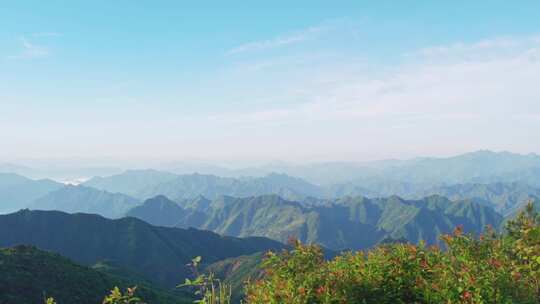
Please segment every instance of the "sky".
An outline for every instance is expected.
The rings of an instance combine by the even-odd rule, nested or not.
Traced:
[[[359,161],[388,158],[408,158],[420,156],[446,156],[482,149],[523,153],[540,152],[540,1],[266,1],[144,1],[110,0],[77,1],[8,0],[0,2],[0,161],[42,158],[80,158],[235,161]]]

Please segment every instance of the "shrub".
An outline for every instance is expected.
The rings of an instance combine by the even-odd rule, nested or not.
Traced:
[[[103,303],[104,304],[144,304],[141,299],[135,296],[136,287],[126,289],[125,293],[122,293],[118,287],[116,287],[112,290],[111,290],[110,294],[104,298]]]
[[[462,233],[462,229],[458,227],[452,235],[441,236],[445,248],[427,247],[423,245],[399,244],[382,245],[366,252],[347,252],[329,261],[325,261],[321,249],[313,245],[303,245],[296,241],[293,249],[279,254],[269,253],[264,263],[265,275],[262,279],[249,283],[246,287],[246,303],[288,303],[292,304],[315,303],[540,303],[540,220],[531,206],[525,211],[507,225],[508,234],[503,236],[491,231],[477,238]]]

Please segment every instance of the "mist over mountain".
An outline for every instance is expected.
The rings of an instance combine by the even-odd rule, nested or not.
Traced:
[[[255,258],[235,258],[242,255],[260,256],[261,252],[271,249],[281,249],[291,237],[337,251],[348,249],[368,249],[383,243],[402,242],[440,244],[439,235],[452,232],[456,226],[462,226],[465,232],[479,234],[489,226],[499,228],[531,199],[538,203],[540,174],[539,156],[481,151],[448,158],[426,158],[410,160],[393,160],[363,163],[327,163],[291,166],[283,163],[224,172],[225,176],[195,173],[180,174],[150,169],[125,171],[119,174],[94,177],[80,185],[66,185],[50,180],[34,180],[12,173],[0,173],[0,210],[13,211],[25,208],[36,209],[0,216],[0,246],[34,245],[41,249],[57,252],[85,266],[97,265],[109,275],[146,280],[167,288],[179,283],[191,273],[183,266],[195,256],[201,256],[225,277],[241,278],[256,274]],[[217,167],[205,167],[209,172]]]
[[[174,179],[176,175],[171,173],[153,170],[129,170],[119,174],[106,177],[95,177],[83,183],[83,185],[114,193],[123,193],[138,198],[144,199],[145,193],[147,190]]]
[[[425,158],[402,162],[398,162],[382,168],[381,173],[389,180],[398,180],[421,184],[451,184],[472,182],[481,183],[504,182],[529,182],[532,186],[536,185],[535,175],[534,174],[540,166],[540,156],[535,154],[524,155],[507,152],[494,152],[485,150],[465,154],[447,158]],[[524,172],[531,172],[533,173],[525,177],[520,175]]]
[[[36,199],[45,195],[50,192],[57,190],[63,187],[63,184],[48,179],[40,180],[34,180],[12,173],[0,173],[0,213],[7,213],[19,210],[19,209],[26,208]]]
[[[431,185],[475,182],[480,183],[503,182],[523,182],[538,185],[539,178],[540,156],[535,154],[529,154],[525,155],[507,152],[495,152],[483,150],[450,157],[440,158],[430,157],[407,160],[387,160],[357,163],[326,163],[301,166],[285,166],[274,168],[275,172],[280,172],[302,178],[313,183],[326,185],[353,182],[372,190],[377,190],[379,184],[394,182],[406,183],[410,185]]]
[[[368,163],[331,163],[289,167],[286,163],[258,170],[249,168],[244,171],[228,171],[228,176],[195,173],[180,174],[150,169],[125,171],[111,176],[94,177],[80,185],[67,185],[50,180],[34,180],[12,173],[0,173],[0,202],[7,211],[31,208],[0,217],[0,246],[33,245],[40,249],[55,252],[91,269],[76,270],[66,266],[67,274],[95,281],[95,270],[110,282],[133,282],[147,287],[147,299],[162,298],[164,303],[176,295],[159,289],[172,287],[193,274],[185,265],[195,256],[204,256],[205,266],[234,286],[236,301],[242,296],[239,280],[262,275],[258,268],[264,251],[282,249],[291,237],[304,243],[320,245],[332,252],[373,248],[378,245],[399,242],[440,244],[440,235],[452,232],[456,226],[461,226],[465,232],[477,235],[490,226],[499,229],[531,200],[537,205],[540,198],[538,156],[482,151],[449,158],[431,158],[399,161],[393,160]],[[32,255],[36,262],[50,259],[35,251]],[[53,259],[46,263],[60,266],[63,262]],[[9,273],[18,276],[23,274],[10,268]],[[254,176],[244,176],[238,172],[252,172]],[[40,275],[38,270],[29,268],[29,273]],[[342,183],[325,183],[330,180]]]
[[[0,163],[0,172],[17,174],[34,179],[51,179],[64,182],[83,180],[95,176],[118,174],[123,171],[119,167],[111,166],[102,166],[97,161],[95,165],[91,163],[85,166],[86,161],[83,160],[61,161],[53,159],[49,160],[43,159],[45,160],[34,160],[23,162],[24,165],[9,163]]]
[[[356,303],[477,304],[540,304],[540,49],[540,1],[169,1],[0,1],[0,304],[331,304]]]
[[[368,162],[348,170],[352,172],[346,177],[333,178],[331,173],[324,174],[308,171],[304,173],[299,172],[293,175],[315,182],[319,179],[321,183],[329,183],[321,180],[317,176],[333,179],[332,183],[349,182],[354,182],[372,190],[377,190],[378,184],[382,184],[394,182],[405,183],[412,186],[419,185],[451,184],[473,182],[481,183],[502,182],[529,182],[533,185],[537,184],[538,178],[537,174],[540,167],[540,156],[533,154],[524,155],[506,152],[478,151],[447,158],[421,158],[409,160],[392,160]],[[334,167],[327,165],[326,167],[342,172],[343,165]],[[521,174],[527,172],[526,176]]]
[[[113,193],[84,186],[79,186],[67,185],[57,190],[48,193],[44,196],[37,199],[27,207],[34,210],[54,210],[63,211],[69,213],[89,213],[98,214],[110,218],[118,218],[123,217],[128,210],[140,204],[140,201],[127,195],[119,193]]]
[[[256,177],[224,177],[194,173],[181,175],[153,170],[132,170],[108,177],[97,177],[87,181],[85,185],[113,192],[125,193],[142,200],[159,195],[164,195],[176,201],[202,196],[213,199],[223,196],[243,197],[276,194],[288,200],[307,201],[309,197],[327,199],[349,196],[384,197],[395,195],[407,198],[419,198],[434,194],[450,196],[454,199],[474,199],[478,202],[492,202],[496,211],[506,214],[515,204],[527,199],[528,195],[537,196],[540,182],[540,157],[534,154],[522,155],[502,152],[479,151],[448,158],[425,158],[409,160],[392,160],[363,163],[331,163],[289,167],[284,164],[273,168],[278,172]],[[312,181],[326,178],[343,181],[342,183],[318,184]]]
[[[448,184],[463,183],[526,182],[540,184],[540,157],[536,154],[520,154],[508,152],[494,152],[487,149],[449,157],[427,157],[398,160],[385,160],[352,162],[348,161],[294,163],[282,162],[275,162],[254,165],[249,163],[236,162],[233,166],[223,166],[215,162],[188,162],[142,162],[147,165],[125,163],[120,166],[98,166],[99,162],[86,161],[89,165],[83,166],[72,162],[60,165],[53,161],[49,164],[45,160],[36,167],[8,163],[0,164],[0,172],[18,174],[32,178],[51,178],[64,181],[94,178],[95,188],[103,188],[99,184],[100,177],[106,177],[106,184],[112,175],[117,176],[117,184],[109,187],[121,187],[122,167],[126,168],[130,175],[151,175],[151,170],[156,175],[163,175],[163,179],[155,175],[153,179],[163,182],[172,175],[190,175],[196,173],[203,175],[212,175],[231,178],[252,177],[262,177],[274,173],[279,173],[303,179],[309,183],[326,186],[351,182],[365,182],[369,178],[374,179],[374,183],[381,182],[407,182],[411,184],[442,183]],[[136,197],[135,193],[127,193],[129,189],[114,190],[111,188],[106,190],[125,193]],[[154,169],[140,170],[141,166]]]
[[[260,177],[275,172],[297,177],[318,185],[328,185],[352,182],[374,186],[378,183],[385,182],[404,182],[423,185],[466,183],[473,182],[481,183],[504,182],[523,182],[530,181],[539,186],[540,155],[534,154],[522,154],[507,152],[495,152],[487,150],[481,150],[450,157],[426,157],[404,160],[384,160],[357,162],[326,162],[303,164],[291,164],[283,162],[243,168],[229,169],[211,165],[199,166],[195,165],[183,167],[179,172],[185,174],[196,172],[214,175],[235,177],[248,176]]]
[[[410,196],[417,196],[436,194],[447,197],[452,200],[457,200],[468,199],[484,205],[493,207],[498,212],[505,216],[516,211],[523,203],[529,200],[534,200],[540,198],[540,189],[528,185],[520,182],[514,182],[506,183],[496,182],[498,183],[484,184],[475,183],[465,184],[459,184],[444,186],[440,186],[425,190]]]
[[[214,198],[224,195],[243,197],[248,196],[268,194],[277,194],[285,197],[298,199],[308,196],[320,197],[324,195],[324,189],[297,178],[281,174],[270,174],[263,177],[253,177],[231,178],[200,174],[176,175],[165,172],[150,170],[142,171],[127,171],[119,175],[107,177],[94,178],[84,183],[84,185],[113,192],[126,193],[140,199],[144,199],[159,195],[165,195],[178,200],[197,197],[201,195],[210,198]]]

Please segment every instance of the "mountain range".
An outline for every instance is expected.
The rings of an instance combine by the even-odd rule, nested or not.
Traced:
[[[535,154],[523,155],[504,152],[479,151],[448,158],[422,158],[410,160],[393,160],[359,163],[333,163],[293,166],[284,165],[268,167],[262,171],[249,171],[254,174],[266,172],[264,176],[252,177],[223,177],[195,173],[179,175],[153,170],[133,170],[117,175],[89,180],[85,185],[112,192],[124,193],[143,200],[159,195],[164,195],[175,201],[194,198],[200,195],[213,199],[223,196],[245,197],[272,194],[277,194],[288,200],[301,201],[311,197],[327,199],[349,196],[384,197],[395,195],[411,199],[437,194],[450,196],[454,199],[472,199],[492,202],[495,209],[503,214],[508,214],[516,205],[529,198],[538,196],[540,185],[540,156]],[[336,183],[325,182],[320,178],[336,176]],[[264,171],[271,168],[276,171]]]
[[[272,165],[276,173],[269,172],[262,176],[240,177],[225,177],[196,173],[180,175],[163,171],[149,170],[129,170],[120,174],[104,177],[95,177],[82,184],[87,188],[69,189],[51,193],[65,186],[51,180],[33,180],[11,173],[0,174],[0,212],[5,213],[25,208],[54,209],[70,212],[93,212],[109,217],[121,217],[126,210],[121,201],[143,200],[163,194],[175,201],[203,196],[213,200],[221,196],[245,197],[276,194],[288,200],[306,202],[311,198],[330,199],[348,196],[385,197],[396,195],[409,199],[415,199],[435,194],[448,196],[454,200],[470,199],[480,202],[490,202],[497,211],[504,215],[511,213],[514,207],[525,199],[537,197],[540,190],[540,157],[536,155],[522,155],[503,152],[480,151],[447,158],[425,158],[401,161],[393,160],[363,163],[329,163],[298,166]],[[313,174],[320,177],[339,176],[340,183],[314,183]],[[249,170],[241,172],[256,174],[264,171]],[[121,199],[117,193],[133,197]],[[94,192],[88,188],[98,189],[103,192]],[[109,204],[113,210],[108,212]],[[72,202],[75,197],[78,203]]]
[[[301,178],[311,183],[322,185],[329,185],[346,183],[352,181],[369,182],[369,178],[377,183],[383,181],[395,181],[408,182],[414,184],[440,184],[473,183],[512,182],[516,181],[534,183],[533,186],[540,187],[540,155],[534,154],[522,154],[507,152],[497,152],[486,150],[480,150],[449,157],[423,157],[406,160],[384,160],[357,162],[324,162],[304,164],[293,164],[281,162],[238,169],[231,169],[205,164],[186,166],[170,166],[171,171],[183,174],[198,172],[203,174],[233,177],[249,176],[262,177],[273,172],[277,172]]]
[[[284,199],[276,195],[267,195],[247,198],[221,197],[211,201],[203,198],[177,203],[161,196],[145,201],[143,205],[134,208],[128,212],[129,216],[137,217],[155,225],[183,227],[195,227],[216,232],[220,234],[243,237],[248,236],[262,236],[285,242],[292,236],[306,243],[317,243],[334,250],[353,249],[364,249],[384,241],[403,239],[415,243],[422,239],[429,244],[438,243],[438,236],[442,233],[450,233],[457,225],[462,225],[466,231],[479,233],[488,225],[498,227],[504,218],[489,207],[470,201],[452,201],[440,196],[431,196],[418,200],[405,200],[395,196],[384,198],[371,199],[363,197],[349,197],[324,202],[311,206]]]
[[[465,232],[482,233],[488,225],[499,228],[531,199],[537,207],[540,203],[540,156],[480,151],[447,158],[425,158],[358,163],[324,163],[305,165],[276,164],[239,170],[224,170],[210,166],[205,167],[205,172],[174,169],[175,173],[153,170],[130,170],[110,176],[94,177],[80,185],[69,185],[48,179],[33,180],[14,173],[0,173],[0,213],[11,213],[0,216],[0,249],[0,262],[0,301],[35,302],[40,291],[54,290],[58,301],[85,303],[82,298],[90,293],[95,296],[91,302],[98,301],[115,284],[120,286],[139,285],[149,301],[165,303],[182,301],[186,296],[168,290],[193,274],[185,265],[195,256],[202,256],[205,267],[239,288],[243,279],[260,275],[258,266],[266,250],[281,250],[292,236],[305,243],[315,243],[329,249],[327,253],[351,249],[364,249],[390,242],[402,242],[438,244],[440,234],[451,232],[456,226],[462,226]],[[31,286],[29,297],[7,298],[21,293],[25,286]],[[0,171],[31,169],[9,165],[0,167]],[[56,273],[52,268],[59,269],[63,275],[46,280],[46,273]],[[218,170],[227,176],[214,176],[211,170]]]
[[[408,196],[415,198],[420,197],[423,195],[429,195],[436,194],[447,197],[452,200],[459,200],[468,199],[484,205],[493,207],[498,212],[505,216],[513,213],[523,205],[523,203],[529,200],[538,200],[540,197],[540,189],[528,185],[520,182],[505,183],[499,182],[486,184],[475,183],[450,185],[446,186],[440,186],[428,189],[420,193]]]
[[[309,196],[319,197],[324,196],[324,189],[301,179],[282,174],[272,173],[263,177],[252,177],[232,178],[198,174],[175,175],[170,173],[152,170],[130,170],[118,175],[102,178],[94,178],[84,183],[83,185],[103,190],[128,194],[140,199],[147,199],[160,194],[178,200],[196,197],[200,195],[210,198],[216,198],[224,195],[240,197],[268,194],[277,194],[284,197],[297,199]]]

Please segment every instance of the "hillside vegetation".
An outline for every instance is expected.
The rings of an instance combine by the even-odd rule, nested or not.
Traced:
[[[330,260],[325,260],[321,248],[316,245],[303,245],[298,241],[291,241],[295,248],[278,253],[268,252],[260,266],[250,264],[261,259],[256,256],[235,259],[216,264],[209,274],[202,274],[194,280],[186,280],[185,286],[198,287],[198,303],[225,304],[231,303],[230,285],[215,277],[216,271],[238,280],[245,278],[251,272],[243,267],[258,269],[262,266],[262,272],[246,282],[244,304],[285,304],[379,303],[383,304],[402,303],[434,304],[438,303],[485,304],[513,303],[530,304],[538,303],[540,296],[540,218],[532,203],[514,219],[506,224],[506,234],[501,235],[490,229],[478,238],[464,233],[462,227],[457,227],[452,234],[441,236],[444,247],[399,243],[378,246],[368,251],[346,252]],[[195,267],[202,260],[198,257],[192,260]],[[113,301],[106,303],[125,303]],[[136,299],[132,303],[141,303]],[[123,296],[118,292],[116,297]]]
[[[127,288],[139,282],[113,276],[75,263],[57,254],[43,251],[31,246],[16,246],[18,247],[0,249],[0,303],[5,304],[41,303],[45,297],[53,297],[60,303],[94,304],[101,303],[105,295],[114,287]],[[192,299],[179,297],[159,289],[139,284],[136,293],[151,303],[177,304],[182,303],[191,303]]]
[[[459,227],[450,235],[441,236],[445,246],[445,250],[435,247],[428,247],[424,245],[396,244],[380,246],[367,252],[354,252],[346,253],[330,261],[325,261],[319,247],[315,246],[305,246],[297,243],[295,249],[278,254],[269,254],[264,262],[265,276],[247,285],[246,292],[246,302],[251,304],[284,303],[296,304],[319,303],[494,303],[538,303],[540,299],[540,219],[531,206],[507,225],[508,233],[505,237],[489,232],[477,239],[464,233]]]
[[[311,206],[297,202],[285,200],[275,195],[260,196],[244,198],[222,197],[212,201],[201,198],[191,201],[183,201],[178,204],[162,196],[148,200],[142,205],[131,210],[128,215],[140,218],[155,225],[191,227],[214,231],[221,234],[241,237],[252,236],[262,236],[285,242],[292,236],[305,243],[316,243],[333,250],[368,248],[387,240],[405,239],[414,243],[424,239],[428,244],[439,243],[438,236],[443,233],[449,233],[456,225],[462,225],[467,232],[479,233],[488,225],[498,227],[503,218],[489,207],[469,201],[454,202],[440,196],[432,196],[417,200],[405,200],[395,196],[387,198],[371,199],[363,197],[349,197],[337,200],[323,201]]]
[[[24,210],[19,212],[0,216],[0,247],[9,247],[23,244],[36,246],[41,249],[53,251],[84,265],[90,266],[105,261],[135,272],[147,279],[164,287],[173,287],[191,274],[185,265],[194,256],[203,255],[208,264],[227,258],[269,250],[283,248],[283,244],[264,238],[248,238],[244,239],[221,236],[212,232],[188,229],[156,227],[135,218],[127,218],[112,220],[95,215],[83,214],[71,214],[55,211],[34,211]]]

